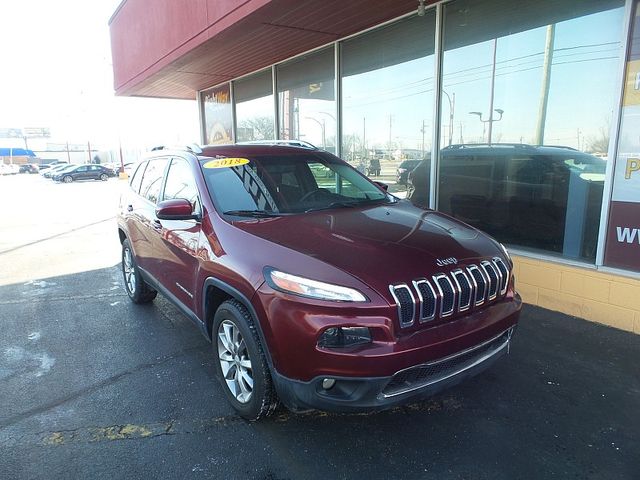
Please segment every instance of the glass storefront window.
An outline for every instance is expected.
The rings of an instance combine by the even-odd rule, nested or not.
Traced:
[[[279,107],[279,126],[281,139],[297,139],[307,141],[330,152],[336,152],[336,121],[334,48],[331,47],[303,56],[281,65],[277,65],[277,84]]]
[[[430,154],[434,124],[433,113],[435,12],[432,8],[423,17],[417,16],[403,20],[345,41],[342,47],[342,100],[343,112],[342,157],[364,173],[389,185],[389,191],[401,197],[406,195],[409,174]],[[428,177],[421,176],[419,180],[427,197]]]
[[[568,258],[594,261],[596,250],[611,121],[614,116],[616,81],[623,44],[623,1],[579,2],[564,0],[553,2],[514,2],[506,0],[457,0],[445,5],[442,94],[441,147],[438,182],[438,208],[485,231],[507,244],[558,254]]]
[[[234,98],[236,106],[236,141],[250,141],[275,139],[274,120],[274,105],[271,69],[234,82]]]

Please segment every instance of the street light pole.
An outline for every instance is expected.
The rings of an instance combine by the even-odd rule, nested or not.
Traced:
[[[490,114],[488,119],[482,119],[483,115],[482,112],[476,111],[469,112],[469,114],[478,116],[479,120],[483,123],[483,142],[484,140],[484,133],[485,129],[488,123],[488,144],[491,144],[491,140],[492,124],[501,120],[504,114],[504,110],[498,108],[493,110],[499,114],[499,117],[496,119],[493,118],[492,111]]]
[[[489,111],[488,134],[488,144],[492,144],[492,132],[493,118],[494,104],[495,82],[496,61],[497,49],[497,38],[495,38],[493,44],[493,50],[492,73],[491,77],[490,98]]]
[[[451,97],[446,91],[442,90],[442,93],[447,97],[449,104],[450,109],[450,113],[449,120],[450,118],[449,129],[449,145],[451,145],[453,140],[454,117],[455,105],[455,92],[452,93]]]

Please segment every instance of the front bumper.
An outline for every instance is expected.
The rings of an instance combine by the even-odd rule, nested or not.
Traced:
[[[516,326],[512,326],[498,335],[475,346],[445,357],[403,369],[388,377],[351,377],[319,376],[308,382],[290,379],[274,372],[272,376],[281,400],[289,409],[296,411],[311,409],[340,412],[351,412],[381,410],[429,397],[474,376],[488,368],[509,351],[511,338]],[[335,384],[329,389],[323,388],[323,382],[327,379],[335,380]]]

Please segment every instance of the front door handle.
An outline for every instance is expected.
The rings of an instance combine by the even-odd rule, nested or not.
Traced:
[[[127,210],[128,212],[132,212],[133,211],[133,207],[131,204],[127,206]]]
[[[163,228],[161,223],[158,219],[154,219],[151,223],[152,223],[153,228],[157,230],[162,230],[162,228]]]

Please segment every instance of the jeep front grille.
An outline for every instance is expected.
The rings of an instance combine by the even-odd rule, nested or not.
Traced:
[[[409,283],[399,283],[389,287],[392,296],[396,303],[400,324],[403,328],[413,325],[416,317],[421,324],[438,318],[445,318],[483,305],[505,295],[508,288],[510,273],[508,266],[501,258],[496,257],[490,260],[484,260],[477,264],[470,264],[463,268],[458,268],[450,272],[433,275],[431,279],[423,278],[416,279]]]

